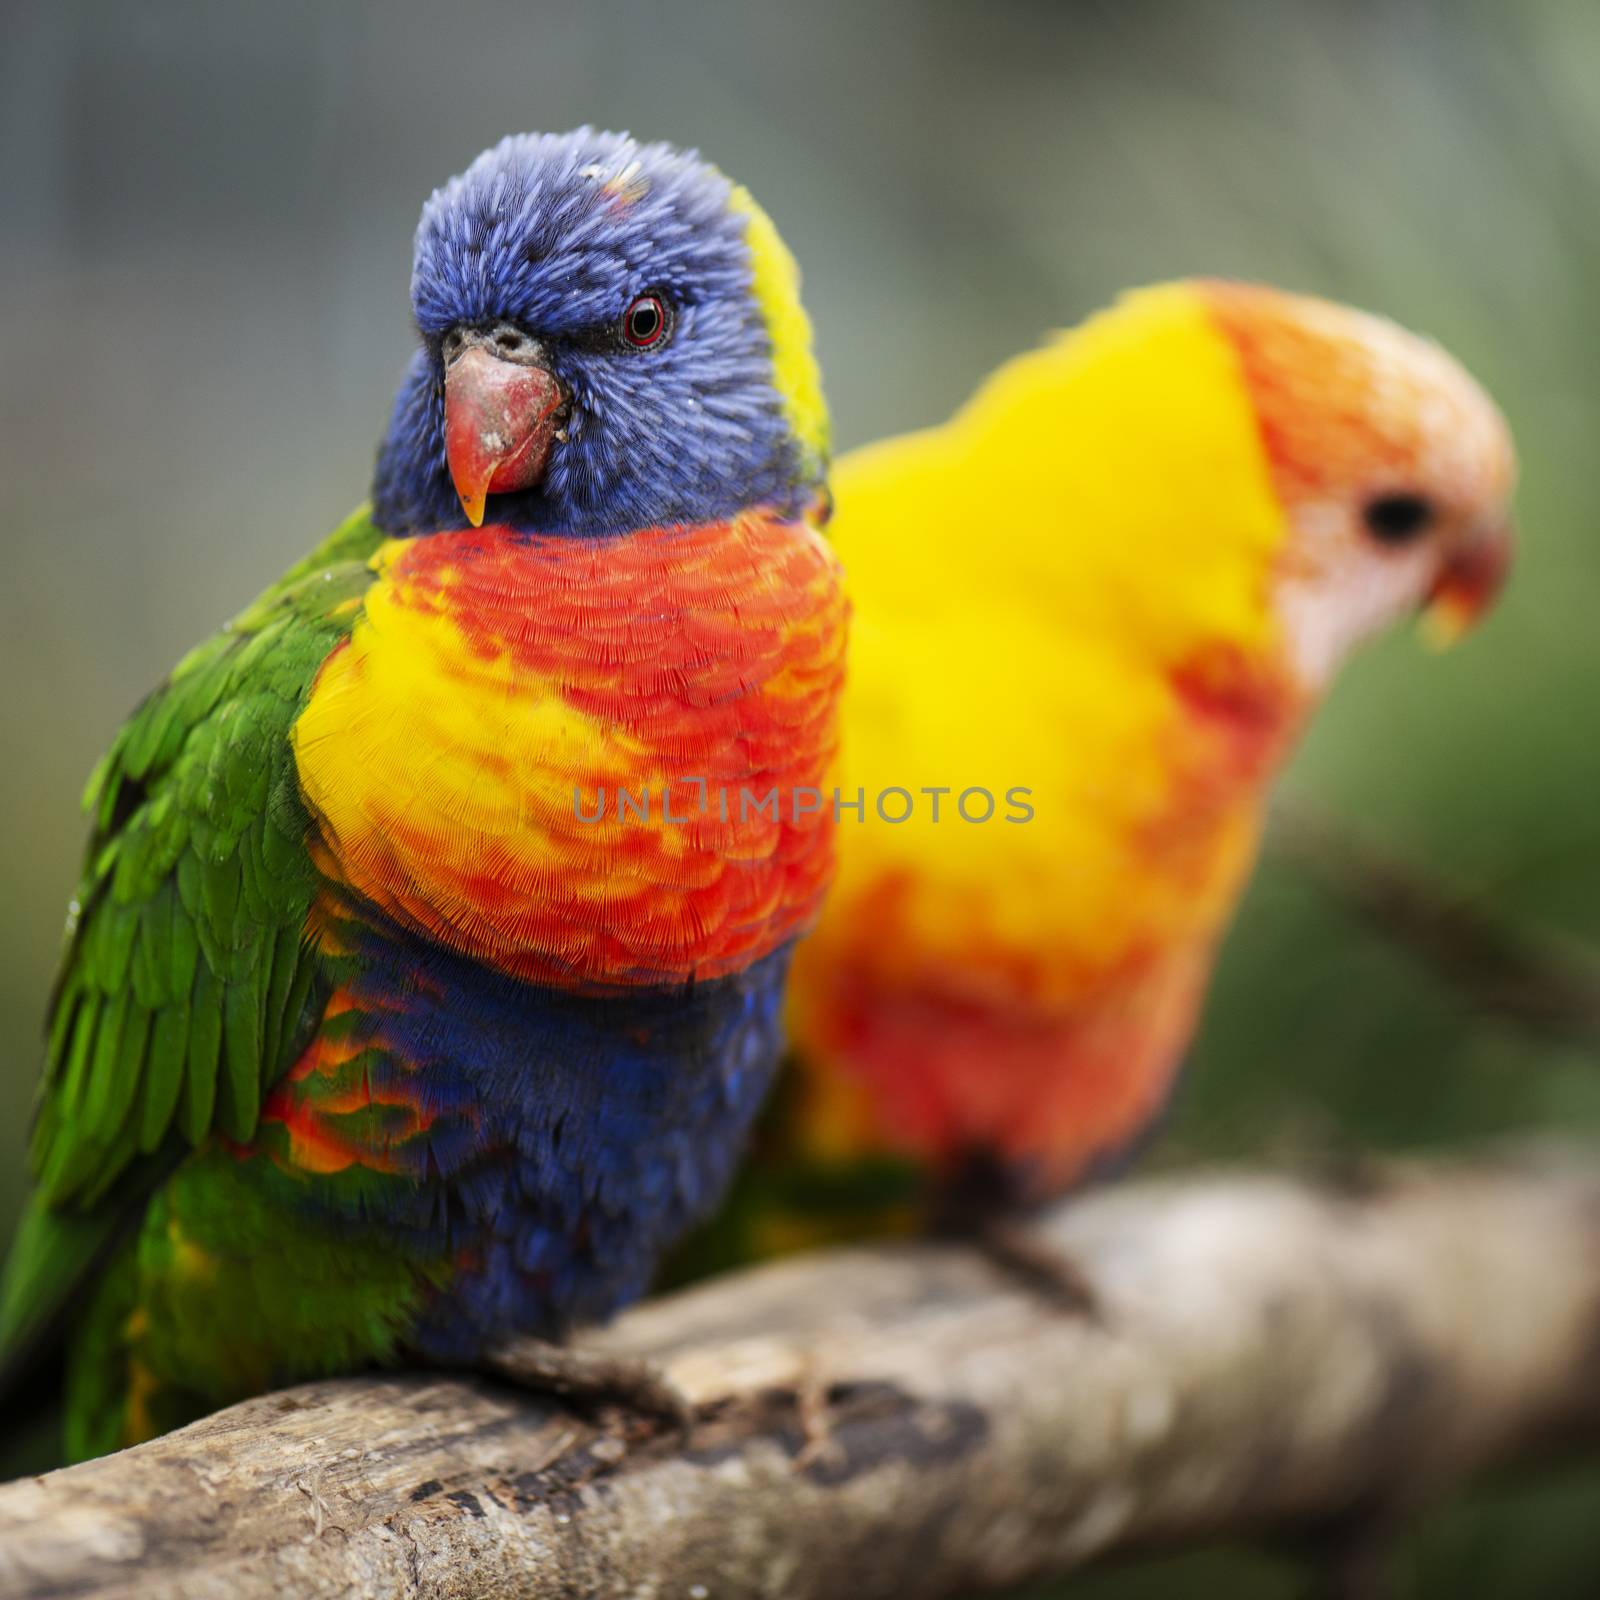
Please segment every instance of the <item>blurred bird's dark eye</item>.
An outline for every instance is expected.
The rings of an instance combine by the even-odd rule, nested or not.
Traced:
[[[647,349],[662,343],[668,328],[668,315],[665,303],[658,295],[647,293],[636,298],[629,306],[622,320],[621,329],[624,340],[631,346],[638,349]]]
[[[1363,515],[1367,529],[1375,539],[1384,544],[1401,544],[1411,541],[1427,531],[1434,520],[1434,508],[1428,499],[1417,494],[1397,493],[1377,497],[1367,503]]]

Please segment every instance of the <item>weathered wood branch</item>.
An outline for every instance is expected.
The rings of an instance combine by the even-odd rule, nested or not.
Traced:
[[[596,1349],[657,1359],[700,1409],[692,1438],[613,1415],[583,1416],[484,1382],[397,1375],[314,1384],[249,1402],[133,1452],[0,1488],[0,1595],[205,1597],[947,1595],[1073,1569],[1108,1551],[1295,1528],[1357,1509],[1403,1512],[1429,1502],[1483,1467],[1600,1436],[1600,1160],[1544,1152],[1464,1167],[1387,1169],[1359,1192],[1243,1175],[1146,1182],[1093,1195],[1051,1217],[1046,1228],[1095,1288],[1097,1316],[1069,1315],[1020,1290],[985,1260],[956,1247],[906,1245],[793,1260],[648,1304],[591,1342]]]

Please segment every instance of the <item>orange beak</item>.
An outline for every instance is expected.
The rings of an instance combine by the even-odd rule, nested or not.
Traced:
[[[1507,520],[1492,525],[1471,536],[1445,560],[1423,607],[1421,626],[1425,640],[1435,648],[1444,649],[1455,643],[1488,611],[1504,586],[1511,566],[1515,542],[1512,524]]]
[[[445,446],[450,475],[468,521],[475,527],[482,525],[487,494],[532,488],[543,478],[565,396],[555,376],[542,365],[503,360],[481,344],[466,348],[447,368],[445,382]]]

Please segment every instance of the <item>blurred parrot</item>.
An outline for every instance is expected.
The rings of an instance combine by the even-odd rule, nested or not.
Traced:
[[[0,1293],[0,1347],[13,1374],[65,1337],[68,1450],[77,1458],[139,1440],[225,1402],[289,1380],[402,1359],[469,1365],[510,1334],[558,1338],[642,1293],[662,1252],[719,1198],[780,1055],[781,1002],[793,940],[812,923],[832,867],[831,817],[688,811],[694,791],[608,814],[606,793],[644,802],[671,784],[814,786],[834,755],[846,612],[836,561],[812,524],[824,495],[827,421],[793,260],[751,196],[694,156],[588,129],[507,139],[430,197],[417,230],[410,298],[421,342],[400,385],[367,506],[180,665],[123,727],[89,785],[92,839],[55,993],[31,1159],[35,1185]]]
[[[796,1060],[725,1219],[688,1254],[690,1269],[924,1219],[929,1185],[948,1221],[1003,1216],[1062,1193],[1123,1156],[1160,1114],[1195,1028],[1218,948],[1251,869],[1273,780],[1351,647],[1419,606],[1441,637],[1461,631],[1495,596],[1509,565],[1513,447],[1495,405],[1448,355],[1390,323],[1334,304],[1238,283],[1193,280],[1144,290],[997,372],[947,425],[861,449],[836,463],[834,537],[855,606],[839,787],[839,877],[817,932],[799,948],[790,1000]]]

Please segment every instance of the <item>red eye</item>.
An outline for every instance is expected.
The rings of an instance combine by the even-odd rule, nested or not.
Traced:
[[[637,349],[648,349],[660,343],[666,334],[668,323],[666,306],[660,297],[654,294],[644,294],[635,299],[627,309],[622,320],[622,334],[628,344]]]

